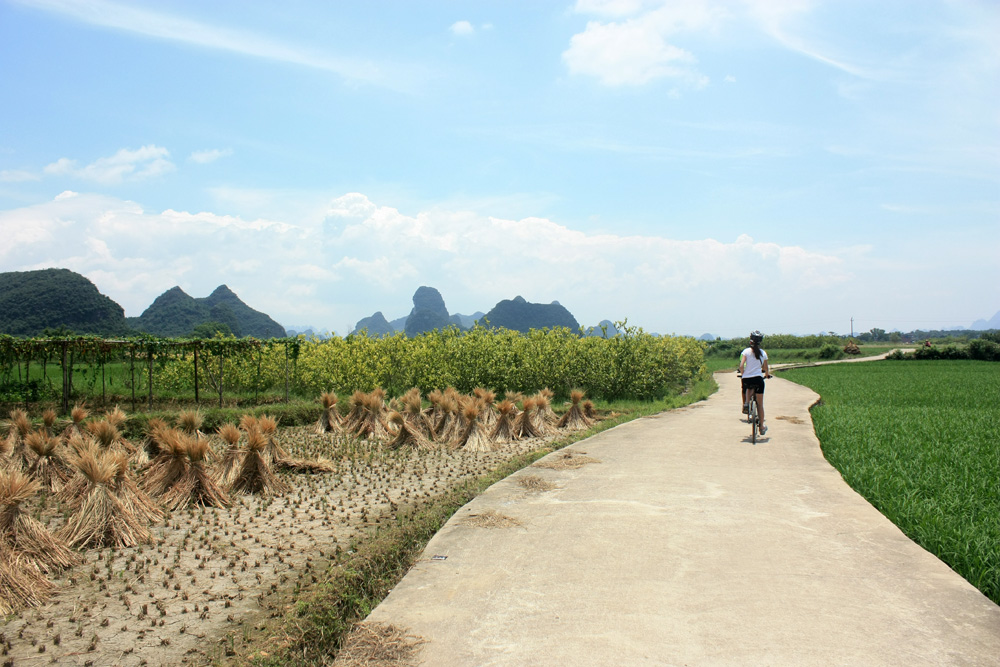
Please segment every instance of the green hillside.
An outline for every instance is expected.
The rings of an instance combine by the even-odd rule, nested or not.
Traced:
[[[111,336],[128,334],[129,329],[122,307],[110,298],[100,293],[95,285],[85,277],[67,269],[53,268],[33,271],[0,273],[0,333],[28,336],[41,335],[45,329],[65,328],[74,333]]]
[[[165,337],[183,337],[191,335],[195,328],[206,323],[224,324],[235,336],[251,336],[259,338],[281,338],[285,336],[285,329],[267,315],[251,308],[225,285],[217,287],[210,296],[203,298],[192,297],[176,286],[162,294],[137,318],[129,318],[130,324],[137,330]]]

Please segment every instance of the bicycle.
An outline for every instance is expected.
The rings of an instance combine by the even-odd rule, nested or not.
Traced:
[[[759,419],[757,399],[757,389],[754,387],[749,387],[744,395],[744,405],[748,408],[747,422],[751,424],[751,441],[754,446],[759,432],[762,437],[764,433],[761,429],[762,426]],[[771,377],[770,375],[765,375],[765,379]]]

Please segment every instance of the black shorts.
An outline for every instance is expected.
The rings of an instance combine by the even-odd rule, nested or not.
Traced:
[[[746,378],[742,378],[742,386],[744,393],[750,388],[755,388],[758,394],[763,394],[765,386],[764,379],[761,375],[756,377]]]

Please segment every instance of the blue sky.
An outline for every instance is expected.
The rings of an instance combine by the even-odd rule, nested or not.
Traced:
[[[433,2],[114,2],[102,0],[0,0],[0,271],[64,267],[83,273],[133,317],[174,284],[200,298],[222,283],[286,326],[307,325],[342,333],[378,309],[390,320],[408,314],[418,285],[437,287],[451,312],[472,313],[518,295],[532,302],[560,301],[585,325],[624,318],[650,332],[738,336],[751,329],[792,333],[856,330],[965,327],[1000,310],[1000,50],[1000,5],[992,1],[624,0]]]

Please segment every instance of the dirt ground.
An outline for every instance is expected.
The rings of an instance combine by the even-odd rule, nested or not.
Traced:
[[[553,437],[522,440],[485,454],[448,449],[389,451],[383,446],[329,434],[316,435],[312,426],[279,430],[279,443],[294,456],[330,459],[338,469],[330,474],[284,474],[293,491],[273,498],[236,496],[230,509],[192,507],[173,513],[154,529],[156,544],[123,549],[88,549],[84,563],[52,578],[57,590],[45,605],[12,615],[0,624],[0,665],[155,665],[204,664],[261,631],[268,617],[282,615],[299,590],[317,582],[332,557],[362,531],[391,518],[396,508],[439,494],[464,479],[482,475],[513,456],[541,448]],[[66,510],[50,498],[32,513],[54,530],[63,522]],[[225,448],[220,440],[213,445],[220,452]]]

